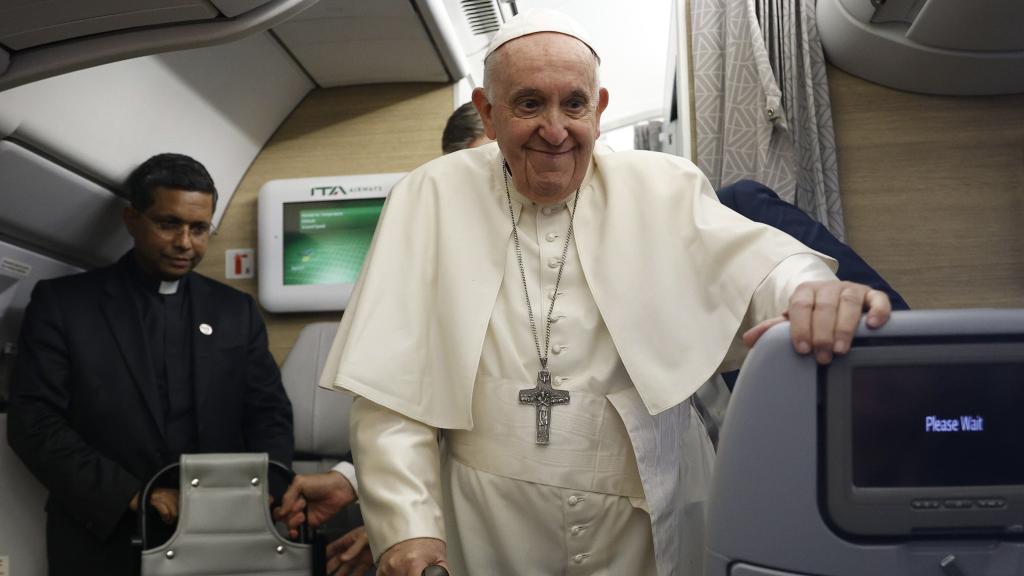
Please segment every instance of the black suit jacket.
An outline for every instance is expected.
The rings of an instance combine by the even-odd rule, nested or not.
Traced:
[[[87,574],[91,556],[98,571],[112,550],[126,550],[133,514],[126,514],[130,500],[153,474],[174,459],[166,448],[157,392],[126,265],[130,252],[117,265],[37,284],[25,315],[10,399],[8,441],[36,477],[48,488],[48,543],[51,571],[69,555]],[[199,452],[268,452],[272,458],[290,465],[293,447],[291,406],[282,386],[279,370],[268,350],[265,327],[252,297],[195,273],[189,277],[192,341],[192,383]],[[202,323],[213,328],[208,336],[198,330]],[[110,565],[106,575],[122,572]]]
[[[742,180],[720,189],[717,193],[721,203],[751,220],[769,225],[786,233],[813,249],[836,259],[839,265],[836,274],[840,280],[862,283],[887,293],[894,310],[909,309],[908,303],[886,281],[851,248],[834,237],[824,226],[793,205],[779,198],[777,194],[766,186],[751,180]]]
[[[836,259],[838,263],[837,276],[840,280],[862,283],[887,293],[894,310],[909,310],[909,305],[895,289],[889,284],[851,248],[832,235],[825,226],[813,219],[796,206],[783,200],[771,189],[755,181],[742,180],[718,189],[717,194],[722,204],[751,220],[765,224],[785,232],[810,248]],[[722,374],[730,391],[737,378],[738,370]]]

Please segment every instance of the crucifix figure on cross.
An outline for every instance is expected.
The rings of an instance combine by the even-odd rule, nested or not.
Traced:
[[[552,406],[556,405],[569,404],[570,396],[568,391],[552,389],[550,373],[545,367],[538,371],[536,388],[519,390],[519,400],[521,404],[533,405],[536,409],[536,444],[544,445],[549,443],[549,438],[551,411]]]

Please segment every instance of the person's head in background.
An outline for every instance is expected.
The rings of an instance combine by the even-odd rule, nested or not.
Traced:
[[[460,150],[481,146],[492,141],[484,134],[485,129],[477,111],[472,102],[467,102],[456,109],[450,116],[446,124],[442,138],[442,148],[444,155]]]
[[[142,270],[153,277],[169,281],[176,280],[188,274],[203,258],[212,228],[212,220],[217,200],[217,192],[210,174],[202,164],[187,155],[164,153],[151,157],[132,172],[126,182],[130,205],[125,208],[123,218],[129,233],[134,239],[134,256]]]

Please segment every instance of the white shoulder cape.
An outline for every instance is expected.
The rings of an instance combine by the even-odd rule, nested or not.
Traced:
[[[780,261],[796,253],[818,254],[782,232],[750,221],[721,205],[703,174],[685,158],[650,152],[613,152],[599,145],[575,215],[574,233],[584,275],[625,366],[648,410],[654,415],[683,401],[720,367],[744,317],[753,292]],[[502,160],[496,144],[443,156],[413,171],[392,189],[366,260],[326,362],[320,385],[349,391],[406,416],[439,428],[470,429],[473,387],[486,330],[499,291],[511,238],[511,224],[501,171]]]

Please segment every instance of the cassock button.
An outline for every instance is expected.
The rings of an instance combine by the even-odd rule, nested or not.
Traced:
[[[554,242],[559,236],[558,234],[553,232],[548,232],[545,236],[546,241],[550,242]]]
[[[561,345],[554,345],[556,346],[552,346],[552,348],[551,352],[554,354],[558,355],[567,350],[567,346]]]
[[[552,206],[544,206],[541,211],[545,215],[550,215],[557,211],[560,207]]]
[[[549,268],[556,269],[560,268],[561,262],[561,258],[557,257],[550,257],[548,264]]]
[[[212,335],[213,331],[212,326],[206,323],[202,323],[199,327],[199,331],[204,335],[208,336]]]

